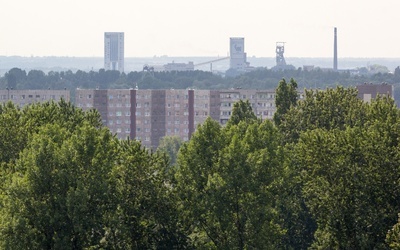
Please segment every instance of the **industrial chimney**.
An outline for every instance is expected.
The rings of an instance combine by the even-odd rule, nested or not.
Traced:
[[[337,49],[337,29],[338,28],[334,27],[334,55],[333,70],[336,71],[338,70],[338,66]]]

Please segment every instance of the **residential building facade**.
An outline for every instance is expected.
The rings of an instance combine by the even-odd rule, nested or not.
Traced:
[[[6,89],[4,90],[0,90],[0,103],[5,103],[11,100],[16,106],[22,107],[26,105],[35,103],[40,102],[53,101],[57,102],[63,99],[68,102],[70,101],[70,90],[22,90]]]
[[[91,89],[76,89],[76,105],[84,110],[95,108],[99,111],[102,117],[103,124],[109,127],[110,131],[122,139],[128,138],[134,138],[141,141],[144,146],[155,149],[158,145],[161,138],[165,136],[178,136],[184,141],[189,140],[191,135],[199,124],[202,124],[209,116],[223,125],[227,122],[232,112],[233,104],[241,99],[245,100],[249,100],[256,115],[263,119],[272,119],[275,108],[274,104],[275,90],[245,90],[241,89],[217,90],[166,89],[162,90],[112,89],[107,90]]]

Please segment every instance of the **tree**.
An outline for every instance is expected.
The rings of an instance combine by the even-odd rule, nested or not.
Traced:
[[[234,103],[232,111],[232,114],[227,124],[228,128],[230,126],[239,124],[240,121],[243,121],[248,122],[256,120],[257,118],[253,112],[252,109],[250,102],[248,100],[244,101],[243,100],[239,100],[239,101]]]
[[[156,151],[169,157],[168,158],[171,166],[176,164],[177,155],[180,148],[183,142],[182,141],[179,136],[165,136],[160,139],[160,143]]]
[[[104,234],[102,217],[109,207],[109,203],[107,175],[110,171],[113,163],[114,146],[111,134],[105,129],[98,130],[87,124],[71,132],[57,124],[48,124],[41,127],[36,135],[34,134],[16,164],[16,172],[12,174],[11,180],[2,211],[3,224],[0,233],[2,247],[8,249],[32,248],[37,249],[81,249],[98,245]]]
[[[302,173],[304,183],[302,189],[305,201],[318,226],[313,247],[318,248],[363,249],[378,249],[385,248],[385,237],[389,227],[395,223],[398,211],[400,194],[397,180],[400,178],[398,140],[400,131],[399,112],[395,106],[393,100],[386,98],[378,99],[369,104],[364,103],[366,114],[366,121],[360,125],[352,126],[348,124],[343,127],[329,128],[319,128],[302,133],[293,153],[293,166],[298,169],[297,173]]]
[[[175,197],[171,191],[171,183],[167,174],[168,164],[165,158],[147,151],[138,141],[118,141],[118,155],[116,160],[117,164],[114,167],[111,174],[111,187],[110,191],[113,201],[116,205],[112,211],[106,215],[108,225],[103,242],[103,247],[107,248],[124,249],[185,249],[190,245],[183,228],[179,224]]]
[[[295,142],[303,131],[316,129],[317,128],[324,128],[328,130],[337,128],[344,129],[347,125],[351,127],[356,126],[362,126],[366,121],[365,112],[362,99],[361,101],[357,96],[357,90],[354,88],[348,88],[338,87],[334,89],[320,90],[305,90],[304,100],[299,101],[298,105],[288,110],[284,115],[279,127],[284,136],[285,142]]]
[[[188,144],[184,144],[178,155],[178,163],[176,177],[176,188],[180,198],[181,214],[186,223],[191,226],[191,236],[196,246],[211,249],[226,249],[275,248],[279,245],[280,237],[283,232],[277,220],[275,207],[273,190],[275,177],[280,172],[281,160],[278,146],[280,141],[277,131],[269,121],[261,122],[255,116],[250,114],[251,108],[248,103],[241,102],[234,106],[234,119],[229,121],[226,127],[221,129],[218,123],[209,119],[195,132]]]
[[[279,126],[282,122],[282,120],[284,116],[292,106],[296,106],[297,104],[298,95],[297,90],[297,82],[292,78],[291,78],[289,86],[283,78],[280,82],[276,90],[275,103],[276,107],[276,111],[274,114],[274,118],[273,118],[276,125]]]

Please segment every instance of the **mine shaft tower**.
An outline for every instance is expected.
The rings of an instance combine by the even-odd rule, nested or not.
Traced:
[[[284,56],[284,46],[285,42],[276,42],[276,66],[286,66],[286,62]]]

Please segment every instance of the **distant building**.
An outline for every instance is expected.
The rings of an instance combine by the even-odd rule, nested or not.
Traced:
[[[0,90],[0,103],[5,103],[9,101],[13,102],[16,106],[23,107],[23,106],[35,103],[42,102],[52,101],[52,100],[57,102],[63,99],[67,102],[71,101],[70,100],[70,90],[19,90],[8,89],[4,90]]]
[[[226,124],[232,113],[233,104],[241,99],[247,100],[251,103],[254,113],[259,117],[263,119],[272,119],[275,109],[275,90],[245,90],[239,89],[217,90],[184,90],[186,89],[150,90],[123,89],[95,90],[91,89],[87,90],[78,89],[76,92],[76,105],[86,110],[91,108],[95,108],[100,112],[103,124],[109,127],[110,131],[122,139],[129,137],[141,141],[144,146],[155,149],[159,144],[160,139],[165,136],[179,136],[183,141],[187,141],[200,123],[201,124],[209,117],[217,121],[222,125]]]
[[[393,97],[393,85],[382,83],[384,84],[370,84],[366,83],[361,85],[357,85],[356,87],[358,91],[358,97],[366,102],[369,102],[377,96],[378,94]]]
[[[230,69],[240,71],[244,71],[248,66],[246,53],[244,51],[244,38],[230,38]]]
[[[124,72],[124,33],[122,32],[105,32],[104,35],[104,69],[107,70],[117,70],[121,72]]]
[[[183,63],[179,63],[171,62],[173,63],[169,63],[162,65],[151,65],[145,64],[143,67],[143,71],[165,72],[178,71],[194,71],[194,64],[193,62]]]

